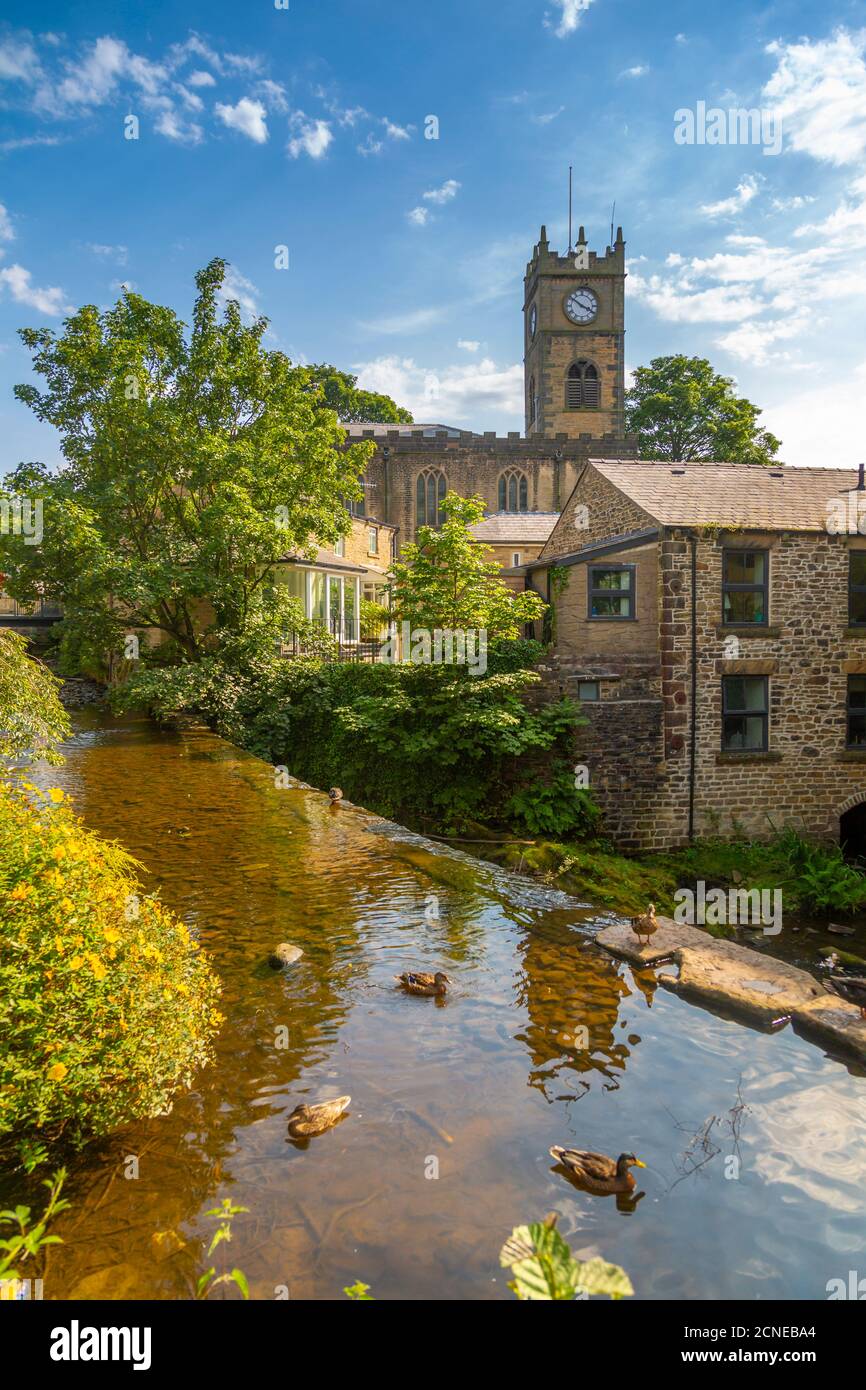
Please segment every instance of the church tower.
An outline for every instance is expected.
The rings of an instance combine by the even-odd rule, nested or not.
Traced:
[[[565,434],[572,438],[587,433],[597,438],[609,433],[621,438],[624,433],[624,309],[625,245],[620,226],[615,243],[600,256],[587,248],[583,226],[579,231],[577,245],[563,257],[549,248],[544,225],[525,274],[524,318],[525,436]]]

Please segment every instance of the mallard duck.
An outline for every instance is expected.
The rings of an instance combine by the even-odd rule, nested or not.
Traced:
[[[291,1113],[288,1120],[289,1135],[295,1138],[304,1138],[321,1134],[334,1125],[341,1117],[351,1102],[351,1096],[345,1095],[334,1100],[311,1105],[298,1104]]]
[[[447,991],[447,987],[450,982],[449,977],[443,972],[439,971],[434,974],[419,972],[407,972],[395,977],[409,993],[427,996],[444,996]]]
[[[658,929],[660,925],[656,918],[655,904],[650,902],[646,913],[631,919],[631,927],[640,942],[648,942],[651,937]]]
[[[862,1018],[866,1020],[866,978],[840,975],[832,975],[823,981],[825,989],[835,993],[844,999],[860,1008]]]
[[[630,1153],[623,1153],[615,1160],[605,1155],[593,1152],[553,1146],[549,1151],[551,1156],[568,1171],[569,1175],[588,1191],[597,1195],[605,1195],[619,1193],[631,1193],[637,1184],[629,1169],[633,1167],[645,1168],[645,1164]]]
[[[333,803],[338,803],[343,799],[344,793],[339,787],[331,787],[328,792],[329,799]]]

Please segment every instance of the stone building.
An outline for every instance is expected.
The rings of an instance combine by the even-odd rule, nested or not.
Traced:
[[[525,434],[476,433],[439,424],[394,425],[357,423],[346,426],[349,439],[373,439],[377,446],[365,476],[365,499],[358,512],[396,527],[398,547],[414,539],[418,525],[439,525],[445,492],[483,496],[490,513],[560,513],[589,457],[636,458],[636,443],[624,436],[624,357],[625,245],[620,227],[615,242],[600,255],[588,249],[582,227],[576,245],[561,255],[550,249],[544,226],[524,275],[523,315]],[[522,549],[507,536],[501,555],[512,564],[507,548]]]
[[[789,824],[804,833],[863,846],[866,841],[866,489],[861,471],[701,463],[668,464],[594,458],[586,464],[540,557],[510,572],[555,601],[557,643],[550,683],[581,698],[588,725],[577,733],[576,761],[585,765],[612,837],[624,848],[661,849],[679,846],[695,836],[745,834],[763,839]]]

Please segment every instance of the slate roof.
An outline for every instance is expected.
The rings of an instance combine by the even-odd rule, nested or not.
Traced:
[[[396,431],[401,436],[410,437],[417,432],[421,432],[424,437],[435,437],[440,432],[445,432],[449,438],[460,438],[461,434],[466,432],[456,427],[437,423],[402,423],[362,422],[344,422],[343,426],[350,438],[361,438],[366,431],[376,436],[383,435]]]
[[[475,538],[488,544],[544,544],[548,539],[559,517],[559,513],[521,512],[497,512],[488,516],[482,521],[469,528]]]
[[[714,525],[760,530],[826,531],[830,499],[841,499],[846,506],[848,493],[857,489],[858,473],[856,469],[772,466],[720,463],[670,463],[592,459],[591,466],[662,525]],[[866,515],[866,492],[863,493],[861,511]]]

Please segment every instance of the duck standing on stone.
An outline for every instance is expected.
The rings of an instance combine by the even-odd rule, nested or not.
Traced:
[[[343,798],[344,794],[342,790],[338,787],[331,787],[328,792],[328,795],[332,805],[336,806]]]
[[[656,911],[654,903],[650,902],[646,913],[631,919],[631,926],[633,931],[642,945],[647,944],[652,936],[658,929],[660,925],[656,918]]]
[[[395,978],[408,993],[421,996],[444,996],[447,991],[447,987],[450,982],[449,977],[443,972],[439,971],[434,974],[422,972],[405,972]]]

